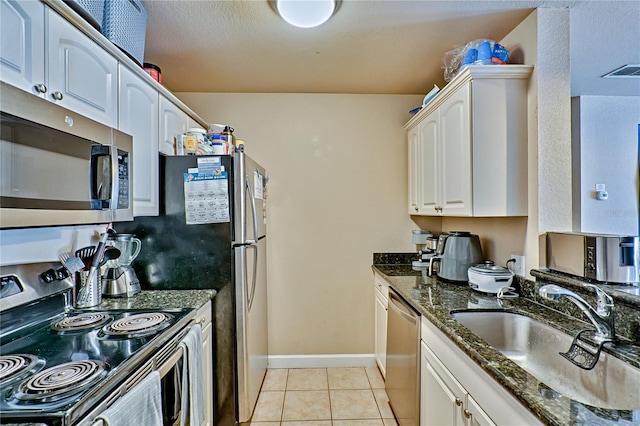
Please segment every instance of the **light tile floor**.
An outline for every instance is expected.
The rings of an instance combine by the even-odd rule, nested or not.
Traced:
[[[384,389],[384,381],[377,367],[355,368],[270,369],[267,373],[251,422],[243,425],[260,426],[397,426]]]

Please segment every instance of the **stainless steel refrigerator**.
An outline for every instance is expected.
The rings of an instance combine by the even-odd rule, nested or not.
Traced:
[[[266,222],[266,186],[267,178],[264,168],[242,152],[237,152],[232,156],[160,156],[160,215],[156,217],[138,217],[132,222],[122,222],[114,225],[117,232],[134,233],[142,242],[142,248],[133,265],[143,289],[214,289],[218,292],[213,300],[215,330],[214,343],[214,420],[216,424],[225,425],[248,421],[252,415],[266,371],[268,351],[267,341]]]

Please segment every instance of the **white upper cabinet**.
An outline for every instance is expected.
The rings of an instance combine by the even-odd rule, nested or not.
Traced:
[[[444,101],[438,112],[440,117],[438,123],[440,134],[440,139],[436,145],[435,155],[440,151],[437,163],[441,168],[439,175],[441,181],[439,187],[440,196],[435,199],[440,207],[440,214],[447,215],[469,216],[473,215],[472,206],[473,196],[472,192],[473,184],[471,179],[472,165],[471,159],[472,151],[472,143],[480,144],[480,141],[472,141],[470,133],[471,129],[470,114],[471,100],[470,83],[463,86]],[[485,166],[491,167],[490,163]]]
[[[119,112],[118,129],[133,136],[133,206],[134,216],[156,216],[159,212],[158,166],[159,104],[159,96],[158,91],[126,67],[120,64],[119,71]]]
[[[416,177],[410,179],[409,185],[410,189],[410,197],[416,197],[409,209],[410,214],[419,215],[427,215],[432,213],[438,204],[441,180],[439,176],[440,166],[439,162],[437,161],[439,149],[437,145],[438,139],[438,111],[435,111],[425,118],[416,128],[416,134],[415,138],[416,144],[415,148],[409,147],[409,157],[410,167],[414,168],[412,175]],[[412,138],[410,137],[409,143],[412,144]]]
[[[2,81],[61,105],[75,112],[112,127],[117,127],[117,67],[118,61],[61,16],[38,1],[21,1],[1,0],[1,35],[0,68]]]
[[[470,66],[453,79],[436,97],[404,126],[408,133],[409,175],[409,213],[415,215],[456,216],[527,216],[527,82],[532,70],[532,66],[520,65],[499,66]]]
[[[159,151],[167,155],[175,155],[176,136],[185,132],[192,121],[188,115],[162,95],[160,95],[160,134]]]
[[[420,156],[418,155],[419,137],[420,139],[419,130],[422,125],[419,125],[408,131],[408,213],[411,215],[415,215],[419,214],[419,204],[418,185],[421,180],[419,176],[417,175],[420,169],[418,163]]]
[[[45,37],[44,22],[45,6],[38,1],[18,1],[0,0],[0,18],[1,22],[0,51],[0,76],[2,80],[12,85],[40,96],[44,96],[45,87],[44,43]]]
[[[47,38],[48,60],[48,82],[49,90],[47,97],[65,107],[111,127],[117,127],[118,91],[117,75],[118,69],[118,61],[111,54],[104,50],[61,16],[47,8],[48,34]]]
[[[102,44],[100,34],[92,38],[65,18],[67,5],[50,3],[51,8],[41,1],[0,0],[0,16],[1,22],[0,79],[5,82],[110,127],[116,128],[133,136],[133,186],[134,216],[154,216],[159,214],[158,152],[174,156],[176,136],[193,127],[203,127],[202,120],[176,99],[164,88],[152,80],[128,59],[124,59],[107,39]]]

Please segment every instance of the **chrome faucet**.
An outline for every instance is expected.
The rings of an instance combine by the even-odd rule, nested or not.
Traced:
[[[550,284],[540,287],[539,292],[540,296],[548,300],[557,300],[563,297],[567,298],[578,306],[589,319],[596,329],[594,340],[600,343],[618,341],[615,335],[614,316],[614,305],[613,300],[610,296],[597,286],[590,284],[585,284],[586,286],[591,287],[595,290],[597,299],[597,308],[595,309],[585,300],[580,296],[573,292],[557,285]]]

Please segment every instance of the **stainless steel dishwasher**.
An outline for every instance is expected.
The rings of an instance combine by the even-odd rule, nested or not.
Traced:
[[[386,370],[385,389],[389,399],[391,407],[398,422],[399,426],[419,426],[419,388],[420,374],[419,370],[420,364],[420,314],[411,307],[394,289],[390,287],[389,294],[387,334]]]

